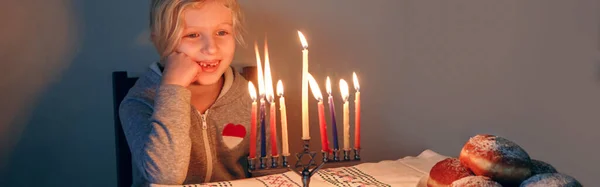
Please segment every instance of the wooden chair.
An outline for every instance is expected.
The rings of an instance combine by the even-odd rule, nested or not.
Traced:
[[[127,72],[121,71],[112,72],[113,96],[114,122],[115,140],[116,155],[117,173],[117,187],[130,187],[132,184],[132,164],[131,153],[129,148],[122,128],[120,119],[119,114],[119,106],[121,102],[124,98],[130,89],[135,83],[138,78],[128,77]]]

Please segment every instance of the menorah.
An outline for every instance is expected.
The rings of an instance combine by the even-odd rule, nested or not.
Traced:
[[[248,85],[249,94],[252,100],[251,119],[250,154],[247,159],[249,172],[254,176],[260,176],[277,173],[281,173],[291,170],[302,177],[303,186],[309,186],[310,178],[326,164],[333,167],[346,165],[360,161],[360,89],[357,74],[353,72],[352,77],[356,92],[354,96],[355,115],[354,132],[354,149],[350,149],[350,135],[349,86],[343,78],[339,82],[341,98],[343,102],[343,159],[340,156],[334,100],[330,78],[326,77],[326,91],[328,95],[329,111],[332,120],[331,127],[334,144],[333,151],[329,147],[327,125],[325,117],[324,97],[320,90],[318,83],[308,71],[308,45],[303,34],[297,31],[303,47],[302,72],[302,134],[303,150],[295,154],[296,162],[293,167],[290,167],[288,159],[290,155],[288,145],[287,120],[286,107],[283,92],[283,85],[281,79],[277,83],[277,94],[281,113],[282,145],[284,150],[280,161],[277,146],[277,117],[275,94],[271,72],[267,43],[265,39],[264,75],[257,43],[254,45],[257,61],[256,71],[258,87],[258,95],[251,81]],[[317,102],[319,125],[321,136],[321,160],[315,159],[318,152],[310,150],[310,144],[308,106],[308,92],[309,86]],[[270,144],[272,155],[266,155],[267,128],[270,130]],[[260,157],[256,154],[258,131],[260,129],[260,142],[261,152]],[[266,125],[266,104],[269,104],[269,129]],[[257,116],[259,116],[260,128],[257,125]],[[308,156],[308,162],[302,161]],[[258,105],[257,101],[260,101],[260,111]]]
[[[321,151],[322,158],[319,163],[316,163],[320,160],[316,159],[317,153],[318,152],[310,150],[310,140],[303,140],[303,150],[300,152],[295,154],[296,160],[294,166],[290,167],[288,160],[288,156],[282,156],[281,163],[280,163],[279,156],[269,156],[258,158],[252,158],[248,157],[248,169],[252,176],[265,176],[263,175],[282,173],[288,171],[292,171],[302,177],[303,187],[308,187],[312,176],[327,164],[333,167],[352,165],[359,162],[361,159],[359,149],[349,149],[343,150],[343,158],[340,159],[339,150],[331,150],[332,154],[326,151]],[[302,161],[307,155],[309,159],[307,163]],[[255,160],[259,160],[258,168]],[[353,158],[351,155],[351,151],[353,151]],[[266,162],[270,160],[270,164]]]

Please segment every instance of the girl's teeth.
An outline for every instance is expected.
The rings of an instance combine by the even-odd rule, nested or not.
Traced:
[[[209,67],[216,67],[218,63],[210,64],[203,64],[205,63],[201,64],[201,66],[206,68]]]

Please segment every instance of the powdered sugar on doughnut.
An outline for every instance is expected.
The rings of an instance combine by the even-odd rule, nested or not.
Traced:
[[[501,187],[503,186],[496,182],[491,180],[490,178],[482,176],[468,176],[470,177],[465,177],[456,181],[455,181],[449,186],[452,187]]]
[[[430,172],[430,177],[428,182],[429,186],[446,186],[459,179],[464,177],[473,175],[471,171],[466,167],[462,165],[458,158],[447,158],[435,164],[432,168]]]
[[[461,151],[459,158],[463,165],[469,168],[475,175],[479,175],[489,177],[493,180],[504,185],[512,186],[520,184],[523,181],[531,176],[531,161],[529,155],[518,145],[508,140],[501,137],[490,135],[477,135],[471,138],[470,138]]]
[[[502,160],[504,163],[511,164],[517,162],[521,162],[525,160],[529,161],[530,158],[526,151],[516,144],[504,138],[496,136],[490,135],[477,135],[471,138],[470,138],[468,143],[472,145],[473,147],[472,151],[483,157],[493,159],[490,161],[498,161]],[[495,156],[497,155],[501,155],[501,157]],[[488,155],[492,153],[494,155]]]
[[[582,186],[577,180],[570,176],[564,174],[556,173],[547,173],[545,174],[539,174],[532,177],[524,181],[520,186],[523,187],[549,187],[553,186],[568,187],[580,187]]]

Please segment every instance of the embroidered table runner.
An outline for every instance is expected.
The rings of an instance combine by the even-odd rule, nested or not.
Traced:
[[[437,162],[448,157],[427,149],[415,157],[406,157],[396,160],[388,160],[375,163],[365,163],[350,167],[329,168],[318,171],[311,179],[310,187],[327,187],[331,186],[344,187],[392,187],[417,187],[427,177],[430,170]],[[295,173],[290,171],[285,173],[245,179],[201,184],[183,185],[160,185],[152,184],[151,187],[248,187],[302,187],[301,177]]]

